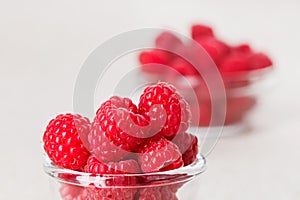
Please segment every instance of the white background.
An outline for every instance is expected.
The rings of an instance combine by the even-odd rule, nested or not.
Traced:
[[[48,177],[42,172],[42,148],[39,140],[48,121],[58,113],[72,111],[72,99],[74,84],[82,63],[93,49],[110,37],[119,33],[137,28],[152,27],[167,27],[188,35],[188,29],[192,22],[202,22],[213,25],[221,37],[232,42],[247,41],[252,43],[254,48],[268,52],[276,64],[276,78],[274,86],[264,93],[253,121],[255,125],[250,132],[222,139],[208,158],[208,170],[192,184],[193,191],[184,199],[220,200],[250,200],[254,199],[291,200],[300,199],[300,129],[298,125],[300,121],[300,97],[299,93],[300,79],[299,55],[300,35],[300,2],[296,0],[281,1],[277,0],[247,1],[230,0],[194,1],[155,0],[147,1],[70,1],[14,0],[8,1],[0,0],[0,138],[1,171],[0,199],[50,199]]]

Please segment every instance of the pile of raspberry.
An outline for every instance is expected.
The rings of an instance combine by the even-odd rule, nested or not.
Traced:
[[[266,54],[259,52],[255,52],[248,44],[230,45],[216,36],[212,28],[205,25],[198,24],[191,27],[191,37],[193,41],[184,42],[170,32],[164,32],[157,36],[155,43],[155,49],[144,51],[140,53],[139,58],[141,68],[145,75],[152,75],[145,78],[151,77],[151,81],[158,80],[163,80],[171,83],[176,86],[185,97],[190,105],[194,119],[192,120],[195,125],[208,126],[211,124],[212,112],[212,103],[209,88],[200,73],[211,68],[213,63],[216,65],[224,83],[226,98],[226,108],[225,125],[238,123],[243,120],[248,112],[255,106],[257,101],[255,96],[246,95],[241,92],[236,95],[234,89],[244,89],[252,84],[253,75],[261,77],[267,69],[272,68],[272,61]],[[182,76],[189,80],[192,88],[182,84]],[[205,51],[199,52],[199,46],[197,49],[195,44],[199,44]],[[197,100],[190,98],[196,95]],[[218,101],[225,101],[222,98]],[[224,124],[214,124],[218,126]]]
[[[211,27],[204,25],[199,24],[191,26],[191,38],[199,44],[205,50],[216,65],[223,76],[237,72],[242,72],[260,69],[270,67],[272,66],[272,61],[266,54],[259,52],[255,52],[248,44],[230,45],[218,38]],[[160,67],[148,65],[153,63],[164,65],[170,67],[185,76],[201,76],[195,68],[189,61],[191,61],[201,67],[210,67],[204,65],[209,62],[205,62],[198,52],[191,44],[183,42],[176,36],[170,32],[163,32],[155,39],[155,46],[157,49],[142,52],[139,57],[139,60],[144,70],[153,73],[161,72]],[[179,52],[185,56],[183,57],[171,52]]]
[[[108,188],[99,188],[92,184],[88,188],[65,184],[61,186],[61,195],[63,199],[107,199],[142,200],[152,199],[163,200],[175,200],[179,185],[144,187],[129,187],[131,186],[144,185],[152,181],[145,178],[137,178],[143,176],[122,176],[122,174],[142,174],[172,170],[191,164],[195,161],[198,151],[198,144],[197,137],[186,132],[190,124],[191,114],[188,104],[172,85],[161,82],[154,85],[148,86],[140,97],[138,105],[134,104],[129,98],[114,96],[100,106],[92,123],[87,118],[77,114],[61,114],[50,121],[44,133],[43,139],[45,151],[53,163],[59,167],[98,175],[117,174],[118,176],[104,182]]]

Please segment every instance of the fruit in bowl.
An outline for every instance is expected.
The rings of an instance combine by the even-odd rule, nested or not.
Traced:
[[[191,27],[191,36],[192,40],[185,42],[171,32],[164,32],[157,36],[155,40],[155,49],[144,51],[139,54],[139,62],[143,73],[146,78],[152,81],[161,80],[171,83],[178,88],[190,105],[192,111],[200,112],[200,118],[193,120],[194,125],[207,126],[211,125],[211,114],[212,101],[209,90],[204,78],[199,68],[206,70],[212,67],[210,63],[214,63],[216,67],[224,85],[226,96],[226,110],[225,125],[234,124],[242,121],[249,111],[253,109],[257,101],[257,96],[247,94],[247,91],[252,89],[251,87],[265,76],[273,66],[271,59],[264,53],[254,51],[249,44],[245,44],[231,45],[217,37],[211,27],[205,25],[197,24]],[[190,83],[191,87],[187,87],[186,84],[182,84],[182,77]],[[199,49],[194,48],[195,43],[200,45],[203,52],[199,52]],[[192,93],[196,94],[197,99],[190,99]],[[225,124],[212,124],[220,127]],[[221,96],[217,101],[224,101]],[[193,117],[199,117],[194,113]],[[202,55],[205,51],[205,56]]]
[[[105,199],[143,200],[156,198],[161,199],[177,199],[176,192],[183,184],[184,180],[181,173],[176,174],[168,172],[190,166],[196,162],[198,154],[198,141],[197,137],[187,132],[190,124],[191,112],[188,104],[172,85],[162,82],[148,86],[140,97],[138,105],[134,104],[131,99],[114,96],[103,103],[97,111],[94,119],[91,123],[87,118],[77,114],[60,114],[49,122],[43,136],[43,147],[51,163],[47,165],[46,172],[63,182],[60,187],[60,194],[63,200],[74,199],[88,199],[92,200]],[[82,184],[88,179],[88,184]],[[159,181],[164,184],[159,185]]]

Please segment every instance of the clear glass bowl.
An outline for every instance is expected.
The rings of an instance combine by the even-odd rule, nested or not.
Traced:
[[[115,174],[97,175],[97,176],[87,173],[60,168],[52,164],[50,160],[46,157],[44,165],[44,169],[47,174],[52,177],[51,186],[52,193],[53,195],[51,199],[74,200],[81,200],[86,199],[91,200],[110,199],[115,200],[120,199],[124,200],[149,199],[154,199],[154,197],[169,200],[183,199],[184,193],[189,192],[190,186],[189,188],[186,184],[194,179],[206,169],[206,160],[202,155],[198,154],[197,159],[192,164],[178,169],[162,172],[142,174]],[[118,184],[119,180],[121,180],[122,184]]]

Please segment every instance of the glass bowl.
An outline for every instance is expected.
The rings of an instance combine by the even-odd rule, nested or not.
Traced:
[[[206,160],[202,155],[198,154],[196,160],[190,165],[177,169],[168,171],[143,174],[115,174],[97,175],[60,168],[52,164],[50,160],[46,157],[44,165],[44,170],[51,178],[51,189],[53,195],[51,199],[74,200],[81,200],[85,199],[92,200],[98,200],[103,199],[108,200],[127,199],[125,200],[146,199],[153,199],[161,197],[160,199],[177,200],[184,199],[184,194],[182,193],[190,192],[187,183],[194,179],[200,174],[205,171],[206,165]],[[122,184],[118,184],[118,180],[122,180]],[[188,188],[181,189],[186,186]]]

